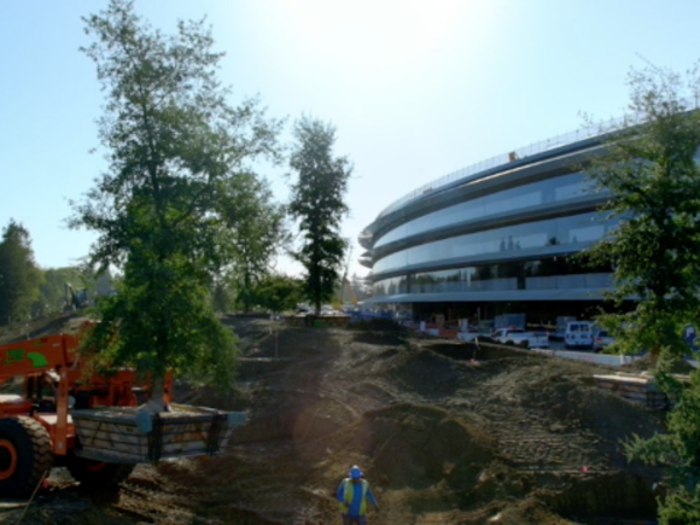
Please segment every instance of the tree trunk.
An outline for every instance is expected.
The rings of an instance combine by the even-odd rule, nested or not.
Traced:
[[[164,396],[165,392],[164,387],[164,377],[153,377],[153,383],[150,390],[150,396],[147,402],[139,407],[139,411],[144,411],[152,414],[156,414],[162,412],[170,412],[171,410],[170,405],[165,400]]]
[[[650,352],[651,364],[653,369],[655,369],[657,365],[660,356],[661,350],[660,346],[656,346],[651,348]]]

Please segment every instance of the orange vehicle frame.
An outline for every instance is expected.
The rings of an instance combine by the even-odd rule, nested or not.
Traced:
[[[72,395],[74,401],[81,395],[87,402],[86,408],[100,406],[135,406],[139,403],[135,391],[148,385],[138,385],[135,372],[131,369],[121,369],[107,377],[94,376],[87,381],[81,365],[83,361],[78,353],[79,339],[74,335],[59,334],[21,341],[0,346],[0,385],[10,379],[20,376],[24,378],[23,395],[0,395],[0,418],[23,416],[32,417],[45,427],[51,439],[54,455],[65,456],[75,445],[75,430],[70,413],[69,401]],[[34,392],[41,388],[46,377],[58,377],[55,387],[55,410],[45,411],[39,409],[33,399]],[[171,403],[172,379],[171,374],[167,374],[165,382],[165,401]]]

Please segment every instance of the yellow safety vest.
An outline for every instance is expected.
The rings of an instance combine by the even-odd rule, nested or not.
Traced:
[[[349,477],[343,480],[344,491],[343,498],[345,504],[350,505],[353,500],[354,494],[354,485]],[[368,482],[363,479],[360,482],[362,492],[361,495],[361,499],[359,515],[362,516],[366,514],[366,495],[368,487]],[[347,509],[343,503],[339,503],[341,513],[346,513]]]

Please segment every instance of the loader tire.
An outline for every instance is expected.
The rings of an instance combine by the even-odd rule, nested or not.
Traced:
[[[0,419],[0,494],[22,498],[30,496],[44,476],[48,474],[53,464],[54,457],[50,437],[46,429],[37,421],[29,417],[19,416]]]
[[[135,464],[121,464],[104,462],[73,456],[66,461],[66,466],[73,478],[86,488],[100,490],[116,487],[120,483],[126,480],[134,469]]]

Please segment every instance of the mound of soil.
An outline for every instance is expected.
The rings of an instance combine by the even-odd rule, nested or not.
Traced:
[[[245,426],[236,430],[230,448],[221,456],[138,466],[119,492],[107,499],[74,487],[41,496],[28,513],[25,523],[56,523],[86,515],[96,523],[271,523],[326,524],[340,521],[334,492],[352,464],[360,465],[381,504],[383,513],[369,516],[373,525],[462,523],[537,524],[600,522],[610,516],[654,517],[652,483],[660,476],[656,470],[627,465],[620,442],[635,433],[647,437],[664,429],[662,416],[593,387],[592,374],[610,372],[607,368],[482,344],[475,345],[411,338],[399,332],[295,327],[263,319],[229,318],[225,321],[238,333],[243,357],[234,393],[224,394],[178,382],[175,400],[232,410],[245,410],[250,418]]]

